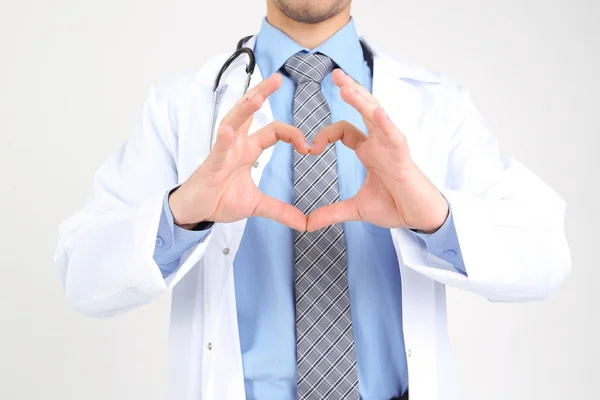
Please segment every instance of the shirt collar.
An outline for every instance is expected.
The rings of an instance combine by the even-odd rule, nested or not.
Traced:
[[[283,66],[287,59],[299,52],[304,51],[310,53],[319,52],[328,56],[346,73],[353,77],[358,83],[363,84],[363,70],[364,56],[352,17],[348,23],[325,42],[316,48],[311,50],[303,47],[295,42],[287,35],[270,24],[265,17],[257,37],[255,48],[256,58],[263,76],[267,77],[276,72]]]

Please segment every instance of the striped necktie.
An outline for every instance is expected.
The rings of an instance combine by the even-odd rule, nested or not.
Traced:
[[[295,275],[297,371],[298,399],[359,399],[358,383],[348,288],[346,252],[342,226],[337,224],[315,232],[297,234],[295,238]],[[332,59],[322,54],[298,53],[287,60],[283,70],[297,83],[293,107],[294,125],[303,131],[308,141],[312,141],[317,132],[331,123],[330,109],[321,91],[321,80],[334,69]],[[321,206],[339,201],[338,176],[337,172],[335,146],[330,144],[320,156],[304,156],[294,151],[294,205],[306,214]]]

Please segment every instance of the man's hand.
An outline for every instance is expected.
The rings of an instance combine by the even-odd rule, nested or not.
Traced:
[[[333,82],[341,88],[341,97],[361,114],[368,131],[368,137],[345,120],[328,126],[319,132],[314,139],[310,151],[312,155],[319,155],[328,144],[340,140],[348,147],[354,150],[366,169],[367,175],[362,187],[353,198],[319,208],[310,214],[306,230],[313,231],[339,222],[362,220],[382,227],[391,228],[403,227],[418,230],[427,233],[435,232],[446,220],[449,210],[446,200],[435,186],[420,170],[411,158],[405,136],[395,126],[370,93],[338,68],[333,73]]]
[[[251,135],[248,132],[255,112],[259,110],[267,97],[280,87],[283,78],[278,74],[274,74],[247,93],[224,118],[220,125],[216,142],[209,155],[202,165],[169,197],[169,204],[177,225],[188,229],[201,221],[232,222],[253,216],[259,216],[275,220],[299,231],[305,231],[307,218],[300,210],[290,205],[263,194],[254,183],[251,177],[251,168],[262,152],[280,140],[291,143],[300,154],[308,154],[308,147],[304,134],[298,128],[279,122],[273,122]]]

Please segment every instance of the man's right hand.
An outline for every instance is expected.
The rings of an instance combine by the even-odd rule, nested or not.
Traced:
[[[307,155],[309,148],[302,131],[290,125],[275,121],[250,135],[247,135],[255,112],[259,110],[265,101],[282,83],[282,75],[274,74],[251,90],[235,105],[223,119],[219,128],[216,142],[204,163],[176,190],[169,196],[169,203],[176,225],[189,230],[200,222],[206,221],[221,222],[232,222],[253,216],[265,217],[279,222],[299,231],[306,230],[307,218],[300,210],[291,205],[263,194],[254,183],[251,177],[251,168],[263,151],[281,140],[292,144],[299,153]]]

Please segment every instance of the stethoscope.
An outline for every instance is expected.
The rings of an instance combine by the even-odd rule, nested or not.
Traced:
[[[209,148],[212,149],[214,139],[219,98],[221,93],[220,86],[220,81],[223,75],[233,62],[241,56],[246,54],[248,57],[248,62],[245,69],[246,75],[242,96],[245,95],[249,87],[252,75],[255,69],[256,63],[254,51],[251,49],[243,45],[254,36],[250,35],[238,41],[235,52],[224,62],[215,80],[213,88],[213,101],[211,117],[210,142]],[[363,51],[364,57],[371,71],[373,71],[373,53],[365,43],[363,40],[360,40],[360,44]]]

